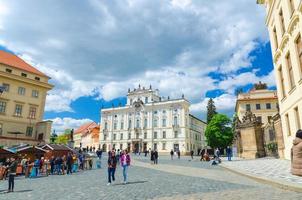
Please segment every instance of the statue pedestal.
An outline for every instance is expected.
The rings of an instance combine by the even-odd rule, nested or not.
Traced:
[[[67,143],[68,147],[73,148],[74,148],[74,141],[68,141],[68,145]]]
[[[261,126],[251,126],[249,127],[245,127],[240,130],[241,136],[242,152],[241,157],[245,158],[246,159],[253,159],[265,156],[263,142],[263,138],[261,130]]]

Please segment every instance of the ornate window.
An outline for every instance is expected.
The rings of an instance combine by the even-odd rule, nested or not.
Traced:
[[[179,117],[175,116],[174,117],[173,125],[176,126],[178,125],[178,118]]]
[[[166,131],[163,131],[162,139],[163,137],[165,140],[166,136]]]
[[[138,118],[136,121],[136,128],[140,128],[140,120]]]
[[[26,136],[27,136],[31,137],[33,132],[33,127],[29,126],[28,128],[27,126],[26,132]]]
[[[283,69],[281,65],[278,71],[279,71],[279,76],[281,88],[282,99],[283,98],[286,96],[285,89],[284,78],[283,73]]]
[[[0,113],[5,113],[6,109],[6,102],[2,101],[0,101]]]
[[[35,119],[36,117],[36,112],[37,108],[35,107],[30,107],[29,114],[29,118],[31,119]]]
[[[21,95],[25,95],[25,88],[23,87],[19,87],[18,90],[18,94]]]
[[[158,127],[158,119],[154,119],[153,124],[154,127]]]
[[[22,105],[18,104],[16,104],[15,111],[14,115],[17,116],[21,116],[22,114]]]
[[[39,94],[39,91],[35,90],[32,90],[32,97],[37,98],[38,98]]]
[[[290,89],[294,88],[295,86],[294,74],[293,71],[291,59],[291,55],[289,53],[286,57],[288,70],[289,75]]]

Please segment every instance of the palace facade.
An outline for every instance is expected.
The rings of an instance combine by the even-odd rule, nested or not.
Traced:
[[[54,87],[48,83],[49,77],[24,61],[17,56],[0,50],[0,84],[1,88],[0,99],[0,146],[8,146],[17,145],[22,143],[35,145],[49,142],[52,121],[43,121],[44,110],[46,97],[48,91]]]
[[[160,97],[157,90],[152,90],[151,85],[149,89],[140,86],[132,91],[128,90],[127,101],[126,105],[104,109],[101,110],[101,125],[100,144],[103,150],[106,151],[113,148],[118,149],[127,149],[133,152],[141,152],[152,149],[156,149],[162,153],[169,153],[172,149],[175,151],[180,150],[183,154],[188,153],[192,150],[197,153],[198,149],[202,149],[206,146],[204,133],[206,128],[206,123],[190,114],[189,110],[190,102],[183,97],[178,99],[165,98]]]
[[[293,139],[295,138],[295,134],[297,130],[301,129],[302,119],[302,34],[302,0],[257,0],[257,3],[265,5],[267,14],[266,19],[266,23],[269,32],[274,65],[280,111],[285,149],[284,154],[286,159],[290,159]]]

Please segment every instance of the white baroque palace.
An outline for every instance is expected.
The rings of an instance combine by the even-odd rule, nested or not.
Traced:
[[[175,151],[180,150],[182,154],[186,154],[193,150],[196,154],[199,149],[206,147],[204,133],[206,127],[206,123],[190,114],[189,109],[190,103],[183,97],[178,99],[162,98],[158,95],[158,90],[152,90],[152,86],[148,89],[140,86],[132,91],[128,90],[127,103],[124,107],[119,106],[101,110],[101,126],[100,143],[104,151],[114,148],[117,149],[127,149],[132,152],[143,152],[150,149],[156,149],[161,153],[169,153],[172,149]]]

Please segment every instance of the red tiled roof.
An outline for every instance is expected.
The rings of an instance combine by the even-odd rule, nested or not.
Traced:
[[[86,132],[86,130],[87,132],[89,128],[94,128],[92,127],[99,126],[94,122],[90,122],[85,124],[84,124],[77,129],[76,129],[74,133],[77,134],[81,134]]]
[[[13,54],[6,52],[2,50],[0,50],[0,63],[16,68],[22,70],[32,73],[42,76],[47,77],[47,75],[46,75],[35,68],[27,63],[23,60],[17,56]]]

